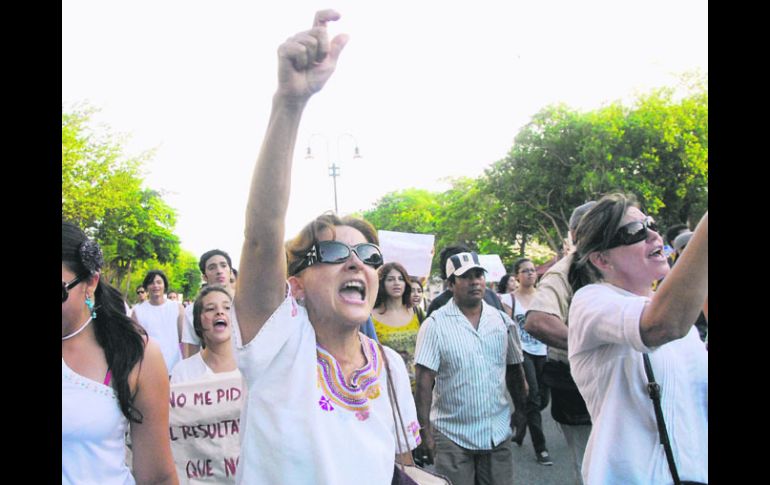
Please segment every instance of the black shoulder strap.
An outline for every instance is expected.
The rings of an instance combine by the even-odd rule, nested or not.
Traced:
[[[648,392],[653,402],[660,440],[660,442],[664,447],[670,471],[675,485],[681,484],[678,474],[663,415],[660,399],[660,387],[655,381],[654,376],[649,357],[647,353],[643,353],[644,366],[646,375],[648,380]]]

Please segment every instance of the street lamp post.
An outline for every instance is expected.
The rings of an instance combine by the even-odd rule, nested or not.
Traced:
[[[335,209],[335,214],[339,214],[338,207],[337,187],[336,178],[341,175],[340,167],[337,163],[332,161],[328,168],[329,170],[329,175],[333,180],[334,199]],[[354,151],[352,159],[363,158],[361,157],[357,141],[353,135],[349,133],[344,133],[337,136],[337,159],[340,160],[341,156],[340,141],[344,138],[348,137],[351,138],[354,144]],[[308,141],[305,159],[314,159],[311,148],[312,139],[317,136],[323,138],[326,143],[327,164],[330,160],[329,144],[328,139],[325,135],[317,133],[313,133]]]

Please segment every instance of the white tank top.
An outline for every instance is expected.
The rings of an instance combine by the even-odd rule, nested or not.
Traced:
[[[543,343],[524,330],[525,317],[527,309],[523,305],[517,298],[513,315],[513,319],[516,323],[518,327],[522,350],[532,355],[543,356],[547,355],[547,346]]]
[[[157,342],[160,347],[167,369],[169,376],[174,366],[181,360],[181,353],[179,343],[178,322],[179,310],[179,303],[168,300],[161,305],[152,305],[147,301],[135,307],[136,316],[139,323],[147,332],[149,336]]]
[[[62,359],[62,485],[73,485],[90,483],[104,485],[134,485],[135,481],[125,461],[126,457],[125,434],[128,428],[128,421],[120,410],[116,391],[111,387],[84,377],[71,370]]]

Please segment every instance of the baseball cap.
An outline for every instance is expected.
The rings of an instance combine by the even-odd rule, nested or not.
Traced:
[[[674,249],[679,252],[685,247],[691,238],[693,234],[691,231],[686,231],[677,236],[674,240],[673,245]]]
[[[446,266],[447,279],[453,275],[460,276],[471,269],[478,268],[486,271],[486,269],[480,264],[477,252],[463,252],[451,256],[447,259]]]

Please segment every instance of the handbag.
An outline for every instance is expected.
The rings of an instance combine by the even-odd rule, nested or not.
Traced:
[[[643,353],[643,358],[645,371],[648,381],[648,392],[653,403],[660,438],[660,442],[664,447],[665,452],[671,474],[675,485],[708,485],[701,482],[689,481],[681,481],[679,477],[667,431],[660,402],[660,387],[655,380],[649,357],[647,353]]]
[[[394,474],[392,480],[391,485],[452,485],[447,477],[424,469],[416,465],[405,465],[398,462],[394,464]],[[378,343],[380,350],[386,369],[388,391],[393,418],[396,431],[396,439],[398,454],[400,455],[404,453],[401,440],[402,435],[405,446],[408,450],[408,441],[405,427],[402,418],[391,376],[388,360],[383,347]]]

